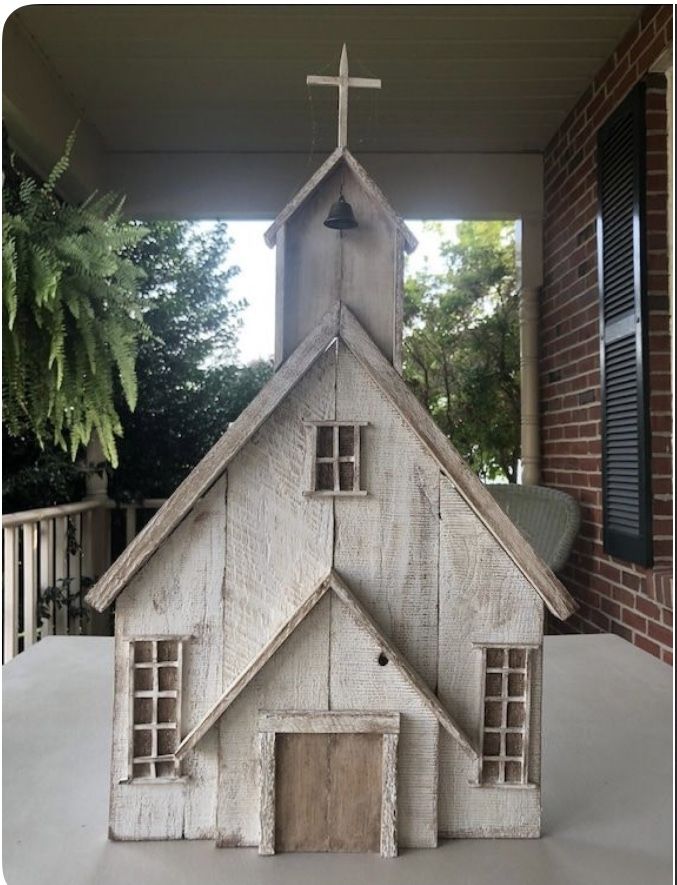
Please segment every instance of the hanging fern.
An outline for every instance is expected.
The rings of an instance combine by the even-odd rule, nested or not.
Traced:
[[[86,445],[94,429],[98,432],[106,458],[116,467],[117,457],[115,438],[123,431],[113,402],[118,382],[131,409],[137,401],[135,364],[138,339],[145,334],[136,288],[142,274],[125,254],[145,236],[144,228],[121,219],[122,201],[112,195],[94,196],[78,207],[64,203],[55,196],[55,186],[68,167],[76,132],[67,140],[65,152],[42,185],[24,172],[16,172],[17,187],[3,186],[3,420],[12,436],[31,432],[42,445],[49,438],[75,456],[80,445]]]

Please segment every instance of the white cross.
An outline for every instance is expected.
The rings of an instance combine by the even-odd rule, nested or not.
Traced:
[[[307,80],[308,85],[338,86],[339,97],[338,106],[338,145],[341,149],[347,146],[348,100],[348,87],[369,88],[381,89],[381,80],[363,78],[349,77],[347,51],[345,43],[342,49],[338,77],[308,75]]]

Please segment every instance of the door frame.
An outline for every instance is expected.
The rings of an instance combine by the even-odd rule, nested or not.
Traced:
[[[276,777],[275,749],[276,735],[280,733],[354,733],[376,733],[382,735],[381,817],[380,852],[382,857],[397,857],[397,750],[400,727],[400,712],[332,711],[266,711],[260,713],[258,725],[260,773],[260,832],[259,855],[275,855],[275,811]]]

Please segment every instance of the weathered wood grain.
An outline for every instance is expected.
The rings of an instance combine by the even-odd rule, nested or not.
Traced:
[[[242,672],[207,712],[200,722],[184,737],[176,752],[177,758],[182,759],[192,750],[271,658],[280,647],[291,635],[312,610],[327,591],[328,584],[323,582],[304,602],[293,615],[263,648],[259,654]]]
[[[543,602],[533,591],[531,584],[479,520],[448,479],[444,477],[441,484],[440,605],[440,660],[438,695],[457,722],[479,740],[483,718],[483,651],[473,643],[532,646],[532,672],[528,770],[531,783],[538,785],[540,777],[540,648],[543,625]],[[474,787],[479,773],[443,733],[440,744],[440,833],[444,835],[475,836],[532,835],[538,832],[540,824],[540,793],[538,789],[490,786]]]
[[[358,713],[351,711],[341,711],[333,710],[326,712],[290,711],[280,711],[262,712],[259,717],[258,728],[259,732],[298,733],[400,733],[400,713],[382,712]]]
[[[276,739],[274,733],[264,733],[259,735],[260,769],[260,830],[259,855],[271,855],[275,853],[276,789]]]
[[[276,737],[275,832],[275,852],[291,852],[302,851],[325,852],[330,850],[329,795],[328,785],[330,764],[329,749],[331,734],[281,734]]]
[[[118,603],[116,613],[116,675],[114,709],[110,830],[113,837],[120,839],[173,838],[214,838],[217,773],[217,743],[215,738],[208,738],[183,766],[182,773],[190,778],[187,783],[120,783],[128,778],[129,720],[129,698],[128,637],[147,636],[190,635],[183,650],[182,720],[188,730],[202,718],[221,693],[221,657],[213,652],[222,642],[222,587],[225,563],[226,481],[224,476],[194,509],[140,576],[134,580]]]
[[[337,420],[369,420],[362,433],[361,484],[368,496],[364,501],[337,498],[335,502],[334,566],[378,624],[431,688],[437,681],[438,589],[437,569],[439,540],[439,468],[408,424],[344,344],[339,345],[337,383]]]
[[[476,759],[477,753],[474,743],[457,725],[435,695],[407,660],[382,633],[378,626],[365,609],[357,600],[347,585],[337,573],[333,572],[330,581],[333,590],[351,614],[352,618],[360,624],[385,656],[387,664],[391,663],[406,679],[419,696],[421,701],[438,721],[441,726],[455,739],[471,759]],[[348,648],[343,649],[348,655]]]
[[[347,307],[341,306],[340,337],[382,390],[392,401],[462,496],[472,510],[527,578],[535,590],[553,613],[564,620],[577,609],[576,603],[564,587],[540,558],[456,451],[429,414],[376,346]]]
[[[400,670],[375,633],[369,629],[357,610],[344,604],[342,598],[331,596],[331,668],[330,697],[332,708],[344,707],[349,703],[363,710],[397,709],[401,715],[397,785],[397,800],[400,844],[407,847],[434,847],[437,843],[437,795],[439,723],[416,688]],[[379,665],[379,657],[384,651],[389,660],[385,666]]]
[[[365,170],[353,156],[347,148],[342,149],[338,147],[333,152],[290,201],[278,215],[264,235],[265,242],[270,247],[275,246],[277,232],[280,226],[284,224],[294,216],[303,204],[342,161],[349,165],[351,169],[357,176],[374,201],[384,210],[392,222],[402,234],[407,252],[412,252],[418,244],[416,238],[399,216],[394,211],[382,192],[373,181]]]
[[[329,741],[328,800],[328,827],[329,831],[328,850],[334,852],[379,852],[381,839],[382,775],[382,736],[374,733],[359,733],[355,734],[327,734]]]
[[[317,326],[223,435],[160,509],[155,516],[108,570],[86,597],[87,603],[99,611],[105,610],[132,578],[146,563],[157,549],[171,534],[201,498],[224,472],[230,461],[287,396],[297,383],[334,340],[338,332],[339,305],[331,308]]]
[[[380,851],[382,857],[388,858],[395,857],[398,851],[397,834],[397,751],[399,738],[397,734],[384,734],[382,745],[382,793],[381,816]]]
[[[260,711],[279,707],[302,711],[328,710],[329,602],[326,594],[284,643],[222,716],[217,727],[221,748],[217,816],[218,843],[223,846],[258,846],[260,837],[259,826],[258,718]]]
[[[334,419],[335,348],[331,347],[302,378],[271,417],[232,461],[229,467],[229,500],[226,545],[228,552],[224,593],[224,643],[222,656],[225,686],[235,680],[328,573],[332,561],[333,510],[332,503],[303,496],[306,480],[306,430],[302,420]]]
[[[264,240],[270,249],[275,245],[279,228],[287,222],[332,170],[342,158],[343,150],[337,147],[280,212],[268,229],[264,232]]]

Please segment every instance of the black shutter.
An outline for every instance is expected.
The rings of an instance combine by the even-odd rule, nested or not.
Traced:
[[[599,130],[597,150],[599,199],[597,227],[598,259],[600,294],[600,348],[602,395],[602,450],[604,549],[616,557],[643,565],[651,565],[651,504],[649,462],[650,454],[647,382],[646,261],[645,248],[645,108],[643,84],[639,84]]]

